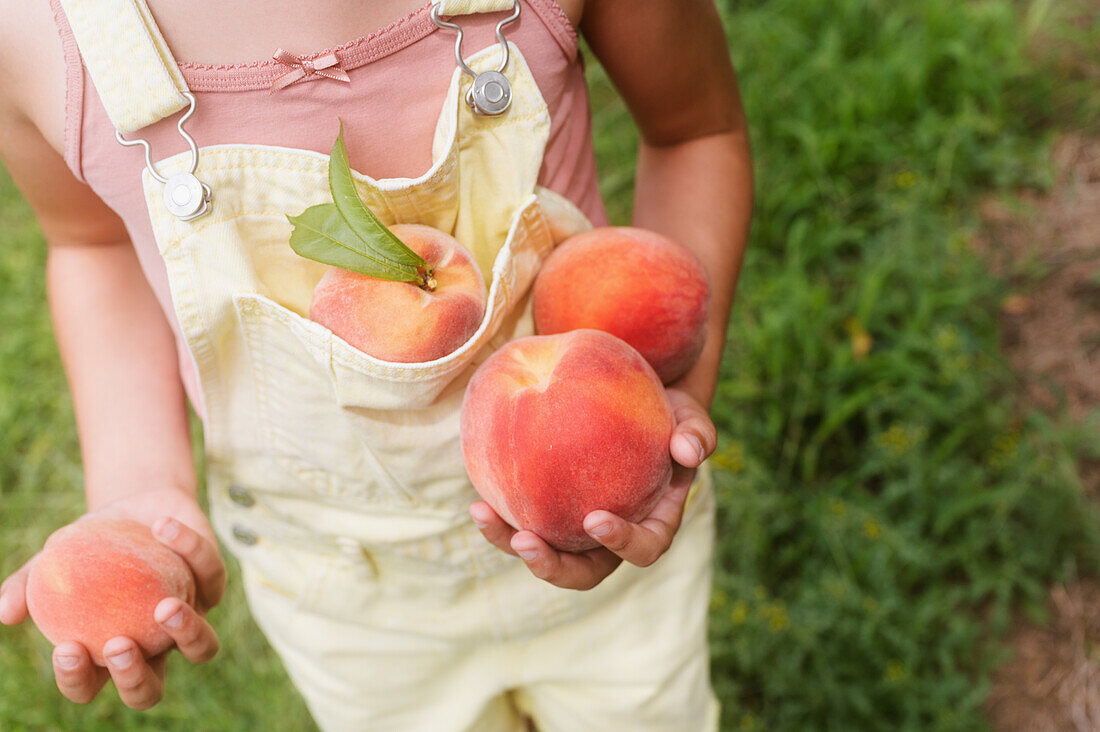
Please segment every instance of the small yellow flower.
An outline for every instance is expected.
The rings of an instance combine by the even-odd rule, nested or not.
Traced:
[[[906,677],[905,669],[902,663],[898,660],[891,660],[887,665],[885,672],[885,677],[888,681],[896,683],[902,680]]]
[[[844,323],[844,328],[849,333],[850,347],[856,361],[862,361],[868,354],[873,346],[873,337],[868,333],[859,319],[854,317],[848,317]]]
[[[910,448],[907,432],[902,426],[894,425],[876,437],[876,443],[883,448],[894,457],[898,457],[905,454]]]
[[[915,174],[911,171],[903,171],[894,177],[894,183],[898,188],[905,189],[913,187],[917,182]]]
[[[881,526],[874,518],[866,518],[863,523],[863,532],[866,537],[873,540],[879,538],[882,532]]]
[[[746,731],[751,731],[757,728],[756,718],[750,714],[744,714],[740,721],[740,729]]]
[[[785,603],[779,600],[761,605],[758,610],[760,617],[765,620],[769,631],[775,633],[782,631],[789,627],[790,621],[786,608]]]
[[[732,441],[728,446],[714,454],[711,459],[712,463],[717,467],[732,473],[739,473],[745,469],[746,463],[743,445],[737,441]]]
[[[960,378],[975,370],[975,359],[971,356],[965,353],[954,353],[947,356],[942,362],[939,376],[942,383],[949,384],[955,382]]]
[[[829,509],[831,514],[841,518],[846,516],[848,512],[848,508],[845,502],[839,499],[833,498],[829,502]]]
[[[873,348],[873,340],[869,333],[862,331],[851,336],[850,341],[850,345],[853,356],[856,361],[863,361]]]
[[[714,610],[720,609],[726,605],[728,598],[727,594],[721,589],[715,589],[712,594],[710,605],[711,609]]]
[[[948,325],[938,329],[934,338],[935,345],[938,350],[946,352],[955,350],[959,343],[959,336],[957,328],[953,325]]]
[[[973,364],[973,362],[970,356],[966,354],[958,354],[948,363],[948,369],[961,373],[970,370]]]
[[[748,617],[749,609],[747,604],[744,600],[739,600],[734,603],[731,611],[730,618],[734,625],[741,625],[745,623]]]
[[[1011,430],[997,436],[994,440],[987,461],[990,466],[996,468],[1002,468],[1011,463],[1016,457],[1018,451],[1019,433],[1017,430]]]
[[[909,452],[913,447],[924,439],[926,432],[925,428],[902,425],[894,425],[885,431],[876,436],[875,441],[877,445],[885,450],[891,457],[898,458]]]
[[[1015,452],[1018,440],[1018,433],[1010,432],[998,436],[994,442],[994,448],[1001,452]]]

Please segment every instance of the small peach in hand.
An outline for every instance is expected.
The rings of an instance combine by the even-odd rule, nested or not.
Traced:
[[[194,605],[196,589],[193,575],[185,561],[153,536],[148,526],[132,520],[84,518],[52,534],[32,566],[27,584],[26,596],[28,609],[35,624],[53,644],[75,641],[86,648],[95,664],[106,666],[102,651],[108,640],[121,635],[133,639],[148,659],[169,649],[174,642],[158,625],[154,618],[154,609],[165,597],[175,597],[190,605]]]
[[[708,276],[700,261],[688,248],[654,232],[632,227],[602,227],[570,237],[552,252],[543,265],[533,287],[533,307],[537,333],[543,336],[583,328],[592,328],[609,332],[636,348],[653,367],[664,384],[672,383],[692,367],[704,344],[705,324],[709,302]]]
[[[422,284],[380,279],[334,267],[327,270],[314,290],[309,316],[361,351],[384,361],[399,362],[423,362],[435,360],[454,352],[478,330],[485,312],[485,283],[471,254],[449,235],[428,226],[407,224],[390,226],[390,231],[427,262],[432,276]]]
[[[461,417],[463,461],[479,495],[513,528],[530,530],[559,550],[576,552],[600,546],[584,531],[583,520],[592,510],[604,509],[632,522],[647,517],[669,485],[672,469],[669,447],[674,418],[666,392],[652,368],[633,348],[611,334],[594,330],[577,330],[559,335],[522,338],[505,345],[482,364],[472,378],[464,398]]]

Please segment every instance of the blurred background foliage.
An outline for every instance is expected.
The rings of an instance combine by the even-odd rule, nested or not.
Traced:
[[[723,730],[965,730],[985,727],[981,709],[1012,612],[1042,617],[1046,586],[1053,581],[1095,573],[1100,524],[1075,472],[1075,457],[1100,455],[1100,421],[1077,424],[1022,408],[1013,376],[998,348],[997,308],[1006,290],[972,250],[979,197],[1051,185],[1050,142],[1061,128],[1096,128],[1100,99],[1081,62],[1100,63],[1100,18],[1095,3],[1042,1],[858,0],[718,0],[751,126],[757,177],[755,224],[734,312],[714,415],[723,439],[715,458],[720,533],[712,605],[712,675],[723,706]],[[0,321],[7,324],[0,339],[0,573],[12,572],[55,528],[79,515],[81,475],[72,415],[45,307],[42,235],[9,180],[0,173]],[[247,614],[235,582],[226,601],[212,616],[225,644],[217,661],[201,668],[174,662],[166,700],[149,713],[130,712],[109,692],[85,709],[61,702],[52,682],[48,645],[30,628],[0,630],[0,729],[124,729],[296,730],[310,728],[306,710]],[[614,222],[628,223],[636,132],[598,64],[588,59],[602,187]]]
[[[998,304],[1007,291],[972,250],[980,196],[1051,185],[1050,142],[1057,129],[1095,125],[1096,89],[1066,55],[1098,56],[1100,23],[1082,23],[1068,3],[837,0],[741,2],[720,2],[752,132],[756,169],[756,212],[713,415],[723,438],[716,458],[720,537],[712,611],[712,666],[726,730],[980,729],[991,669],[1004,656],[1000,640],[1016,607],[1041,616],[1047,582],[1096,570],[1096,513],[1081,490],[1074,458],[1100,452],[1100,422],[1074,425],[1029,412],[1016,401],[1013,376],[998,349]],[[622,108],[597,117],[599,149],[612,216],[623,223],[629,216],[633,140],[610,132],[629,126]],[[595,73],[596,109],[616,109],[609,86]]]

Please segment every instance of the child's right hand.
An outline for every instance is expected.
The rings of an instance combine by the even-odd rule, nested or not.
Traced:
[[[150,526],[155,537],[186,561],[196,579],[196,599],[194,608],[176,598],[165,598],[157,605],[154,615],[158,624],[175,642],[177,648],[191,663],[204,663],[214,657],[219,646],[215,631],[205,619],[206,612],[221,601],[225,586],[226,573],[213,530],[193,496],[181,490],[167,488],[150,490],[106,504],[89,513],[100,518],[131,519]],[[103,668],[93,664],[86,648],[74,642],[61,643],[53,650],[53,662],[57,687],[66,698],[81,704],[91,701],[110,678],[115,684],[123,703],[134,709],[148,709],[163,697],[167,652],[146,660],[134,640],[126,637],[116,637],[107,642],[102,650],[110,667]],[[26,599],[27,577],[34,562],[33,557],[0,585],[0,623],[12,626],[28,618]]]

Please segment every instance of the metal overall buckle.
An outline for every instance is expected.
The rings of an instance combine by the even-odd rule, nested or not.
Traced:
[[[159,173],[152,160],[150,144],[144,139],[126,140],[116,129],[116,141],[125,146],[141,146],[145,149],[146,167],[153,178],[164,185],[163,197],[166,209],[182,221],[190,221],[203,215],[208,211],[211,198],[211,189],[194,175],[198,165],[198,147],[192,136],[184,130],[184,125],[195,111],[196,101],[194,95],[184,91],[183,96],[189,100],[189,108],[178,121],[177,128],[180,134],[188,143],[191,153],[191,164],[188,172],[181,172],[167,178]]]
[[[464,98],[475,114],[486,116],[498,115],[507,110],[511,103],[512,93],[510,84],[503,72],[509,61],[509,48],[501,29],[518,19],[521,11],[519,0],[514,0],[512,14],[499,22],[496,26],[495,32],[503,52],[503,57],[497,69],[476,73],[464,62],[461,51],[463,31],[458,24],[442,20],[439,12],[440,4],[433,4],[430,15],[433,22],[440,27],[456,30],[455,55],[458,66],[474,80]]]

